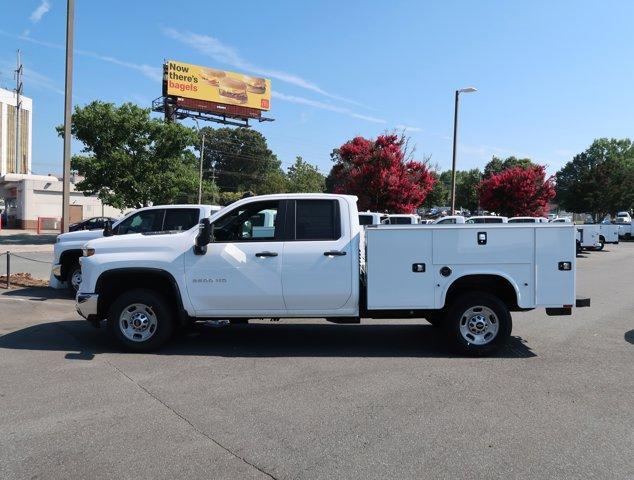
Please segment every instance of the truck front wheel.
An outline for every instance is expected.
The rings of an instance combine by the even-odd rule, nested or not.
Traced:
[[[172,337],[173,327],[171,309],[161,297],[151,290],[138,289],[121,294],[113,303],[109,310],[107,323],[109,332],[115,341],[126,350],[139,352],[157,349],[168,341]]]
[[[506,344],[510,336],[512,328],[512,321],[510,312],[505,303],[495,296],[484,292],[473,292],[463,294],[455,298],[446,315],[444,325],[450,344],[461,353],[469,355],[479,356],[493,353]]]

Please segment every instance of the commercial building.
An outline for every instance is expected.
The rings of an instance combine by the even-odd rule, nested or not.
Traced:
[[[38,229],[38,217],[48,229],[59,228],[62,215],[62,190],[63,182],[56,176],[17,174],[7,174],[0,178],[0,201],[4,200],[4,207],[0,206],[0,210],[6,210],[2,218],[4,227],[23,229]],[[70,222],[73,223],[90,217],[101,216],[118,217],[122,215],[122,211],[103,204],[97,197],[85,195],[81,192],[75,190],[75,184],[71,181],[70,188]]]
[[[59,220],[62,215],[62,187],[63,183],[59,177],[51,175],[32,175],[32,124],[33,102],[29,97],[20,96],[19,120],[21,124],[16,125],[17,107],[17,97],[16,92],[0,88],[0,214],[3,228],[34,229],[38,228],[38,218],[48,218],[47,224],[60,228]],[[82,193],[75,190],[75,179],[72,178],[70,192],[70,223],[95,216],[107,216],[116,217],[121,215],[121,211],[108,206],[104,206],[97,197],[86,196]],[[20,141],[18,146],[16,142],[18,129]]]

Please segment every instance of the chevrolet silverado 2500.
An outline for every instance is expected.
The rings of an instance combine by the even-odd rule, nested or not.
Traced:
[[[104,319],[111,335],[124,348],[135,351],[153,350],[168,341],[175,327],[206,319],[294,318],[319,317],[337,323],[358,323],[361,318],[423,318],[443,329],[451,344],[462,353],[481,355],[496,351],[508,341],[512,328],[511,312],[544,307],[548,315],[570,315],[573,307],[589,304],[589,300],[575,301],[575,228],[568,224],[381,225],[360,227],[355,196],[320,194],[281,194],[246,198],[230,205],[186,232],[130,235],[88,241],[81,259],[83,278],[76,300],[77,311],[96,326]],[[259,230],[265,218],[273,218],[272,227]]]

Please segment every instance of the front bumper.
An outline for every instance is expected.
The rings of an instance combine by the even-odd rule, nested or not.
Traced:
[[[52,267],[52,272],[53,276],[59,280],[61,280],[62,274],[62,265],[60,264],[54,264]]]
[[[78,293],[76,299],[76,309],[79,314],[87,320],[91,321],[97,319],[98,307],[98,294],[92,294]]]

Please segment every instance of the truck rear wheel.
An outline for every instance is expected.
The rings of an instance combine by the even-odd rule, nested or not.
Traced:
[[[599,241],[599,245],[595,247],[595,250],[598,251],[602,251],[604,247],[605,243],[605,238],[602,236],[600,236]]]
[[[154,350],[160,347],[170,339],[174,329],[171,309],[161,297],[151,290],[137,289],[122,294],[113,302],[108,314],[108,330],[115,341],[126,350],[138,352]]]
[[[510,312],[505,303],[495,296],[484,292],[474,292],[463,294],[456,298],[449,309],[445,318],[444,327],[451,346],[461,353],[476,356],[480,356],[493,353],[506,344],[510,336],[512,328],[512,321]]]

